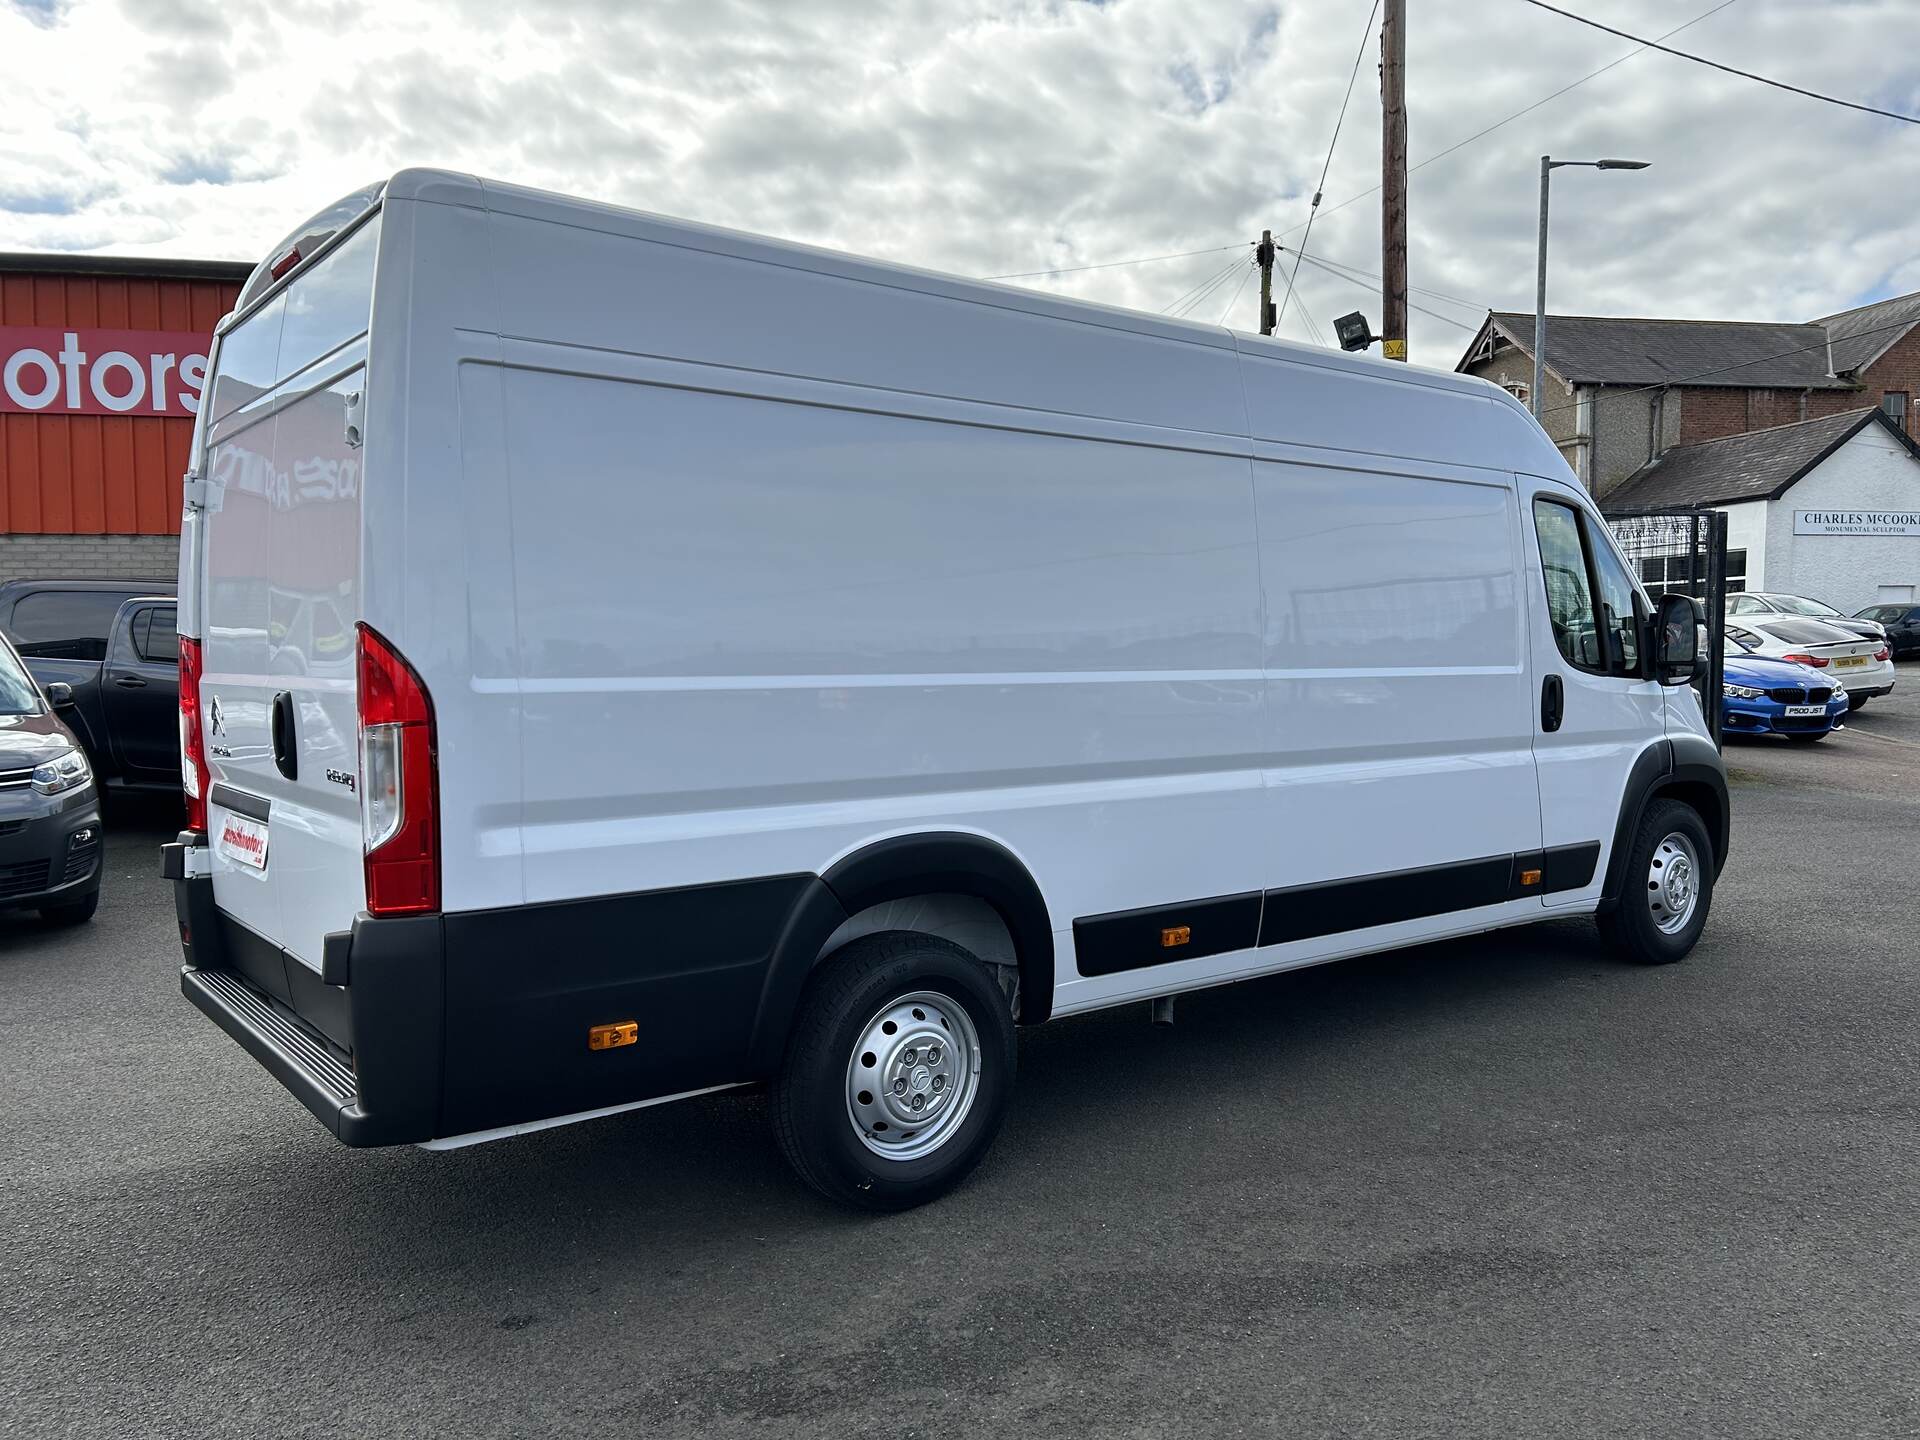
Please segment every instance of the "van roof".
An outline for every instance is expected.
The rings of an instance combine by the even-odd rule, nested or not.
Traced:
[[[626,207],[443,170],[419,168],[399,171],[384,184],[384,198],[469,206],[494,212],[572,224],[884,284],[889,284],[1044,315],[1156,335],[1184,342],[1261,354],[1420,385],[1479,398],[1492,395],[1524,413],[1524,407],[1493,382],[1452,370],[1412,365],[1132,309],[1054,295],[1024,287],[966,277]]]

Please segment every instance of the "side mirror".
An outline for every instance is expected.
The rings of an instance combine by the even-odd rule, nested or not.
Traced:
[[[1662,596],[1657,604],[1651,628],[1651,647],[1655,677],[1663,684],[1676,686],[1692,683],[1703,677],[1707,656],[1702,637],[1705,632],[1705,614],[1700,602],[1685,594],[1670,593]]]
[[[56,709],[71,708],[74,702],[72,687],[68,682],[49,682],[45,688],[46,697],[50,705]]]

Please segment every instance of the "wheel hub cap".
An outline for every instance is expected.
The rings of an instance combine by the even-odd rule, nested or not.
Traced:
[[[888,1003],[862,1028],[847,1069],[847,1104],[849,1120],[864,1145],[879,1156],[902,1161],[924,1157],[952,1137],[971,1106],[979,1083],[981,1050],[973,1022],[962,1007],[944,995],[918,991]]]
[[[1683,930],[1691,919],[1698,900],[1698,859],[1691,840],[1676,831],[1665,837],[1655,848],[1649,869],[1647,889],[1649,909],[1657,927],[1664,933],[1672,934]]]

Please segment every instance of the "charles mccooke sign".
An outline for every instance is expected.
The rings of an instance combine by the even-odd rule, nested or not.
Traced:
[[[1920,511],[1863,511],[1795,510],[1794,515],[1794,535],[1875,536],[1920,536]]]

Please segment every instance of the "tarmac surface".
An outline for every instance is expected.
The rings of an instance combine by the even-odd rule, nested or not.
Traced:
[[[1645,970],[1612,960],[1578,919],[1293,973],[1182,999],[1172,1031],[1150,1028],[1143,1005],[1022,1032],[1014,1112],[987,1163],[945,1202],[900,1217],[855,1217],[812,1196],[777,1158],[757,1095],[716,1096],[457,1152],[348,1151],[179,995],[172,904],[153,851],[173,826],[162,806],[115,808],[101,913],[77,931],[0,915],[0,1426],[11,1436],[759,1435],[800,1436],[1910,1436],[1920,1433],[1920,665],[1904,666],[1902,687],[1822,745],[1730,744],[1735,843],[1703,942],[1683,965]]]

